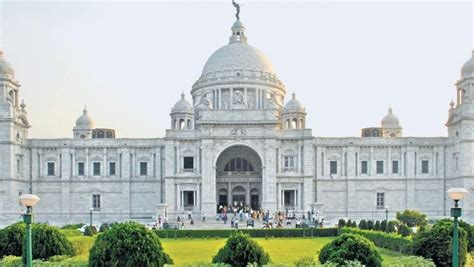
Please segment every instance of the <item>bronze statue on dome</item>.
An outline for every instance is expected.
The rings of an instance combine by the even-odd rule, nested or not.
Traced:
[[[236,13],[235,17],[236,15],[237,20],[240,20],[239,13],[240,15],[240,4],[236,3],[235,0],[232,0],[232,2],[234,6],[236,9]]]

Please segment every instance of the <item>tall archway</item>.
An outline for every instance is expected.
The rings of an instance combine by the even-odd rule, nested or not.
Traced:
[[[249,147],[244,145],[235,145],[225,149],[218,157],[216,163],[216,199],[219,206],[224,207],[235,206],[250,207],[258,210],[261,206],[261,199],[260,192],[262,192],[262,162],[260,157],[256,151]]]

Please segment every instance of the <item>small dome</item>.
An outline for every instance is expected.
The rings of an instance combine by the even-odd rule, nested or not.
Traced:
[[[10,63],[4,59],[3,53],[4,52],[0,50],[0,76],[10,76],[14,77],[14,70]]]
[[[393,111],[391,107],[390,107],[388,111],[388,114],[383,118],[381,122],[382,128],[390,129],[397,128],[401,128],[399,121],[399,120],[393,113]]]
[[[474,77],[474,51],[473,49],[471,58],[464,64],[461,70],[461,73],[463,78],[468,77]]]
[[[296,99],[296,95],[294,92],[292,95],[292,99],[286,104],[284,109],[286,113],[287,112],[305,112],[305,107]]]
[[[177,112],[181,111],[193,112],[193,108],[191,104],[185,99],[185,95],[183,92],[181,95],[181,99],[176,103],[172,109],[172,112]]]
[[[84,107],[83,113],[76,121],[76,129],[91,129],[95,128],[95,125],[92,119],[88,114],[86,107]]]

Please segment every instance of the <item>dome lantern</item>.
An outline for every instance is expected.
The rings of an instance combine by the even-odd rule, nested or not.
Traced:
[[[381,122],[382,132],[383,132],[381,136],[390,138],[397,137],[401,137],[402,135],[402,128],[400,124],[399,120],[397,116],[393,114],[393,108],[389,107],[387,116],[386,114]]]

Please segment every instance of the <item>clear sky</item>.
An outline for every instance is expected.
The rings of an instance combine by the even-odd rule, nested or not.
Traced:
[[[0,47],[16,71],[16,78],[22,85],[20,95],[25,99],[31,125],[30,138],[50,138],[71,137],[75,121],[86,104],[97,126],[115,128],[119,137],[162,137],[170,124],[169,112],[183,90],[189,99],[192,84],[197,80],[208,57],[216,50],[227,43],[235,12],[230,1],[186,1],[54,2],[0,1]],[[294,91],[307,108],[307,127],[312,127],[314,136],[359,136],[361,127],[377,126],[391,104],[402,125],[406,136],[444,136],[449,101],[456,97],[454,84],[459,77],[462,64],[469,59],[473,45],[474,6],[471,1],[398,2],[270,1],[241,0],[241,19],[247,30],[248,42],[267,54],[272,61],[279,77],[287,87],[287,102]]]

